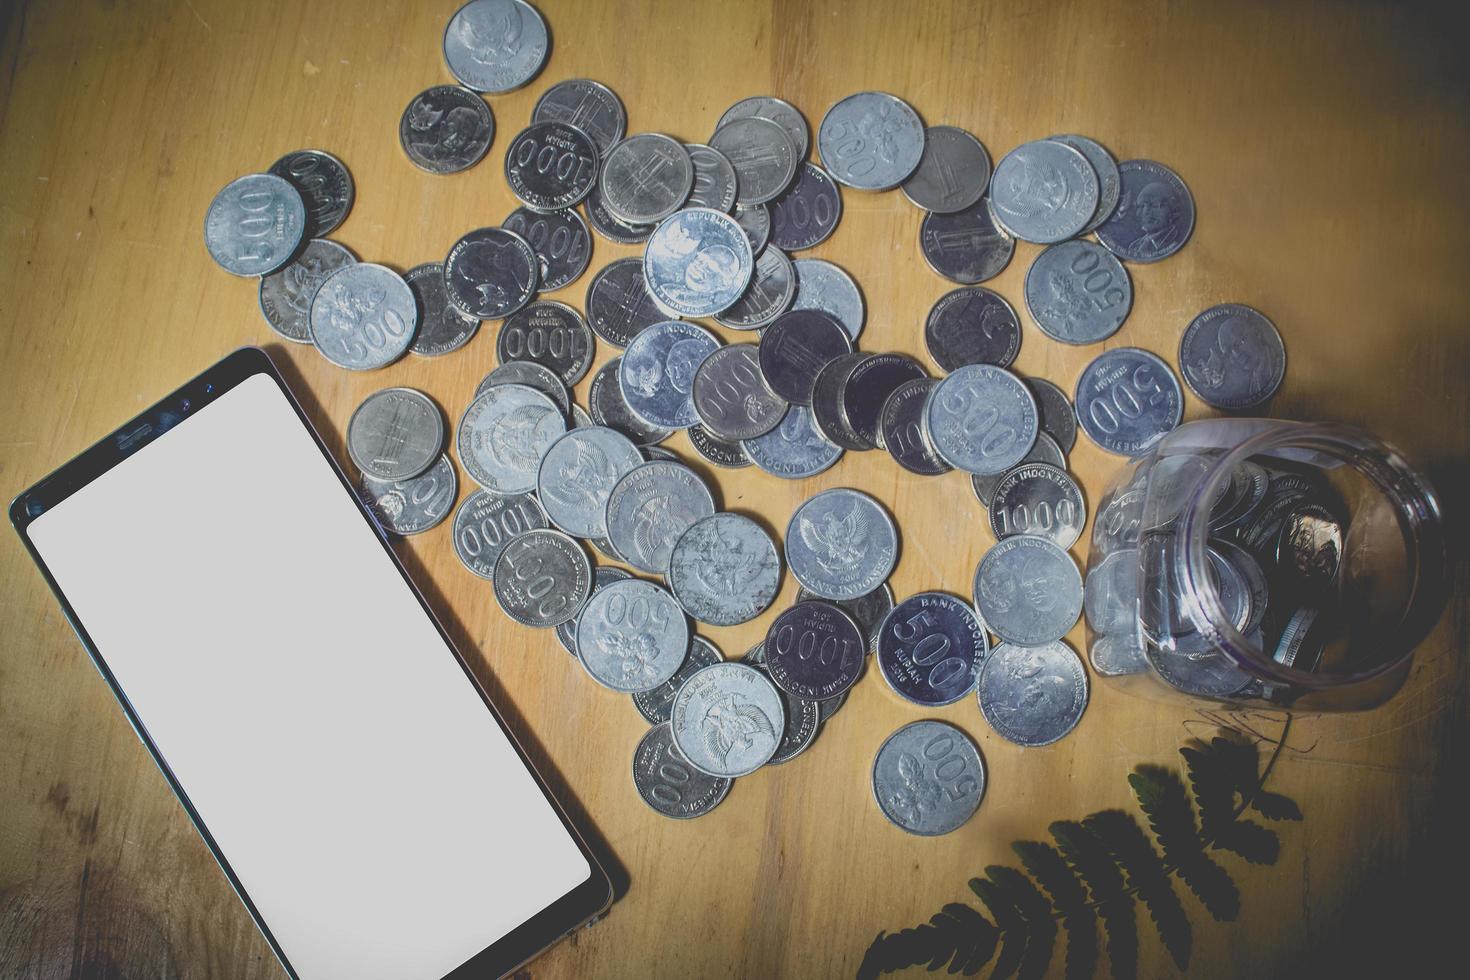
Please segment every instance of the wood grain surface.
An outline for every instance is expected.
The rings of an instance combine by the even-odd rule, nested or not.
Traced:
[[[1441,482],[1453,519],[1464,512],[1470,444],[1470,248],[1464,178],[1470,171],[1470,93],[1455,8],[1376,3],[964,2],[538,0],[555,38],[545,71],[525,90],[490,99],[499,132],[487,160],[461,176],[433,177],[410,166],[395,137],[401,108],[419,89],[449,81],[439,43],[454,2],[99,1],[0,4],[0,490],[12,495],[237,345],[267,345],[339,456],[345,419],[366,394],[389,384],[421,387],[456,419],[494,358],[494,324],[458,354],[355,375],[273,337],[257,308],[256,285],[215,268],[202,246],[202,215],[217,188],[297,147],[323,147],[344,159],[357,179],[357,204],[335,237],[361,257],[400,268],[440,258],[464,230],[501,221],[515,205],[502,176],[503,150],[550,82],[582,75],[610,84],[627,104],[631,131],[658,130],[701,141],[730,102],[767,92],[793,101],[814,125],[837,98],[867,88],[904,96],[928,122],[966,126],[998,157],[1019,142],[1057,132],[1089,133],[1122,157],[1163,160],[1189,182],[1199,209],[1195,236],[1175,258],[1134,268],[1135,308],[1111,345],[1142,345],[1173,362],[1181,329],[1197,311],[1223,300],[1253,304],[1280,325],[1290,357],[1275,415],[1357,422],[1397,444]],[[607,919],[532,963],[531,974],[560,977],[851,976],[875,933],[912,925],[969,894],[964,882],[1052,821],[1130,803],[1125,774],[1139,762],[1177,763],[1176,746],[1209,725],[1207,708],[1122,695],[1099,678],[1078,731],[1049,749],[1021,750],[994,736],[970,700],[928,713],[897,701],[871,672],[813,749],[792,764],[741,779],[715,813],[687,824],[653,815],[632,790],[629,759],[645,725],[629,701],[595,686],[547,633],[515,626],[455,557],[445,525],[398,548],[466,655],[574,808],[589,816],[627,871],[629,890]],[[92,976],[280,977],[283,973],[89,662],[17,540],[0,536],[0,975],[38,978]],[[1281,828],[1282,857],[1274,868],[1223,859],[1243,891],[1239,921],[1215,924],[1188,894],[1196,976],[1295,976],[1421,966],[1450,942],[1466,864],[1466,600],[1460,588],[1399,698],[1370,714],[1300,720],[1272,780],[1307,816]],[[852,485],[878,496],[898,517],[904,549],[891,583],[898,596],[936,587],[964,593],[991,532],[962,475],[923,480],[875,453],[850,455],[819,478],[787,483],[755,470],[705,472],[724,505],[782,528],[797,503],[820,489]],[[920,328],[929,305],[951,286],[927,270],[916,247],[920,213],[900,195],[846,192],[842,227],[814,253],[840,263],[861,283],[870,311],[861,347],[924,356]],[[975,820],[943,839],[911,838],[884,822],[867,781],[875,748],[897,726],[925,715],[949,719],[976,738],[989,765],[990,790]],[[1028,324],[1017,369],[1070,386],[1099,349],[1059,346]],[[1118,461],[1081,439],[1070,464],[1094,501]],[[760,639],[773,613],[741,627],[703,631],[731,657]],[[590,272],[555,296],[581,309],[592,271],[637,249],[597,241]],[[1148,924],[1140,923],[1141,976],[1177,974]],[[1016,305],[1035,247],[1024,244],[994,285]],[[290,494],[262,473],[261,494]],[[1187,417],[1209,414],[1191,396]]]

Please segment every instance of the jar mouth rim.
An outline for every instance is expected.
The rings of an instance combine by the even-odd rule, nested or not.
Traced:
[[[1293,448],[1324,453],[1358,468],[1380,493],[1394,501],[1400,529],[1420,539],[1419,547],[1410,547],[1410,568],[1415,577],[1398,630],[1394,630],[1394,654],[1367,670],[1321,673],[1292,668],[1275,660],[1258,644],[1240,632],[1229,617],[1210,569],[1208,546],[1210,532],[1209,507],[1186,507],[1178,532],[1184,556],[1183,571],[1185,589],[1199,600],[1202,621],[1195,624],[1227,657],[1272,680],[1318,691],[1366,682],[1403,666],[1437,620],[1445,599],[1445,553],[1440,502],[1432,486],[1394,449],[1355,427],[1338,424],[1283,421],[1249,438],[1213,461],[1193,494],[1193,501],[1213,501],[1240,462],[1268,450]]]

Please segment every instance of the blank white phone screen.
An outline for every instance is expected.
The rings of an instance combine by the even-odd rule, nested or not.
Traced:
[[[287,958],[303,978],[439,978],[589,878],[589,865],[271,376],[255,374],[36,519],[28,530],[34,544]]]

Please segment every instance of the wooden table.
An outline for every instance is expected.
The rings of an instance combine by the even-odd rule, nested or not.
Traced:
[[[870,87],[901,94],[929,121],[976,132],[996,158],[1018,142],[1056,132],[1090,133],[1120,156],[1165,160],[1190,183],[1200,214],[1192,241],[1168,262],[1131,268],[1137,299],[1124,329],[1104,346],[1141,345],[1173,360],[1182,326],[1208,304],[1239,300],[1269,313],[1286,337],[1290,369],[1275,414],[1359,422],[1405,449],[1441,482],[1451,511],[1463,509],[1470,444],[1470,247],[1464,176],[1470,171],[1470,90],[1452,15],[1385,4],[934,2],[612,2],[540,0],[555,42],[544,73],[523,91],[490,99],[499,130],[488,160],[462,176],[432,177],[410,166],[396,142],[399,112],[417,90],[449,80],[439,48],[451,3],[159,2],[6,4],[0,110],[1,482],[8,497],[233,347],[261,343],[282,359],[334,450],[351,409],[372,390],[396,383],[424,388],[455,418],[494,359],[493,324],[459,354],[356,375],[272,336],[257,309],[255,283],[224,275],[201,247],[202,214],[218,187],[299,147],[324,147],[347,161],[357,181],[357,204],[336,237],[361,257],[403,268],[440,257],[465,229],[499,222],[515,205],[502,177],[501,154],[546,84],[575,75],[603,80],[624,98],[631,127],[700,140],[736,98],[770,92],[796,103],[813,124],[838,97]],[[974,900],[964,882],[1052,821],[1132,802],[1124,776],[1140,761],[1177,765],[1180,741],[1209,725],[1200,708],[1132,698],[1099,681],[1080,729],[1050,749],[1019,750],[995,736],[969,701],[926,713],[899,702],[871,675],[811,751],[794,763],[741,780],[718,811],[690,824],[657,817],[633,793],[628,762],[645,725],[628,702],[593,685],[547,634],[516,627],[457,561],[445,525],[399,548],[477,671],[626,867],[631,888],[605,921],[536,961],[531,972],[553,976],[851,976],[875,933],[920,923],[946,902]],[[42,978],[92,975],[280,977],[280,969],[83,653],[14,537],[0,534],[0,907],[0,974]],[[1193,976],[1264,976],[1411,966],[1454,941],[1445,890],[1466,872],[1466,601],[1460,589],[1399,698],[1371,714],[1299,720],[1271,784],[1301,802],[1305,822],[1280,825],[1282,858],[1272,868],[1221,858],[1243,893],[1238,923],[1215,924],[1181,888],[1194,930]],[[922,480],[872,452],[852,455],[816,479],[786,483],[755,470],[706,472],[728,509],[757,511],[779,527],[801,499],[830,486],[858,486],[889,504],[901,524],[904,550],[891,584],[900,596],[931,587],[964,592],[991,535],[962,475]],[[927,714],[955,722],[976,738],[990,767],[990,790],[976,819],[947,838],[911,838],[884,822],[867,787],[873,751],[895,727]],[[899,194],[846,193],[841,230],[819,249],[860,281],[870,312],[862,347],[923,355],[919,326],[930,304],[950,286],[927,270],[916,247],[920,213]],[[1064,348],[1027,326],[1017,369],[1067,386],[1099,348]],[[1094,501],[1117,461],[1082,439],[1070,461]],[[771,617],[706,634],[733,657],[761,637]],[[1141,976],[1175,973],[1145,917],[1140,919]],[[1035,247],[1024,244],[994,285],[1017,305]],[[596,241],[593,268],[636,250]],[[555,296],[581,306],[591,272]]]

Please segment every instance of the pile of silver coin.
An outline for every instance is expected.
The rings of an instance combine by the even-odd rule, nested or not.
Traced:
[[[1165,361],[1136,347],[1107,350],[1084,369],[1071,398],[1052,382],[1011,372],[1023,332],[1015,307],[983,283],[1008,265],[1018,239],[1045,245],[1025,278],[1025,308],[1046,337],[1068,344],[1096,344],[1120,330],[1133,301],[1126,263],[1157,262],[1180,249],[1194,226],[1193,198],[1172,170],[1146,159],[1120,163],[1089,138],[1064,135],[1021,144],[993,167],[980,140],[956,126],[924,126],[913,107],[886,92],[857,92],[829,108],[813,136],[801,111],[776,97],[747,97],[723,112],[702,144],[651,132],[628,134],[626,110],[611,88],[583,78],[551,84],[505,150],[504,178],[521,205],[500,224],[463,233],[442,258],[398,274],[325,238],[351,208],[352,178],[333,155],[306,149],[224,187],[208,211],[206,245],[226,271],[260,278],[260,307],[271,328],[349,370],[379,369],[406,353],[438,357],[465,346],[484,320],[498,320],[497,365],[474,390],[454,427],[455,456],[476,487],[453,512],[454,549],[517,623],[551,629],[597,684],[629,695],[652,726],[633,757],[640,796],[666,816],[697,817],[722,801],[733,779],[793,758],[811,744],[873,659],[891,691],[921,708],[948,705],[972,694],[995,731],[1021,746],[1049,745],[1075,728],[1089,697],[1083,662],[1062,639],[1083,611],[1083,581],[1070,552],[1086,520],[1085,496],[1066,466],[1078,429],[1110,453],[1141,454],[1181,421],[1182,386]],[[899,529],[882,504],[853,488],[826,490],[800,504],[779,539],[758,517],[723,511],[712,487],[660,444],[680,428],[707,462],[801,480],[831,468],[844,453],[881,450],[913,474],[966,473],[998,540],[977,566],[968,602],[940,590],[896,600],[886,583],[899,553]],[[546,23],[523,0],[471,0],[448,23],[443,53],[456,80],[416,94],[402,114],[398,138],[411,163],[435,175],[463,171],[487,156],[496,124],[483,94],[510,91],[534,79],[547,56]],[[843,215],[842,187],[862,193],[898,189],[923,212],[918,247],[934,272],[960,285],[936,301],[921,329],[936,372],[908,355],[857,350],[867,314],[859,285],[833,262],[791,256],[828,240]],[[392,387],[372,394],[350,418],[346,439],[365,500],[388,532],[413,535],[447,518],[458,496],[444,413],[422,392]],[[984,794],[985,766],[971,739],[949,724],[926,719],[896,731],[874,759],[873,795],[886,817],[913,834],[945,833],[967,820]],[[1274,326],[1256,311],[1233,305],[1204,311],[1185,331],[1179,354],[1185,380],[1208,403],[1237,411],[1266,401],[1282,379],[1285,352]],[[780,589],[782,557],[801,587],[797,603],[774,616],[763,643],[731,662],[689,624],[736,625],[766,613]],[[572,283],[589,267],[593,233],[645,252],[604,265],[590,280],[583,311],[536,296]],[[585,411],[569,391],[592,370],[598,340],[623,351],[593,374]],[[750,342],[726,344],[694,319],[753,334]],[[582,545],[637,572],[593,563]]]

